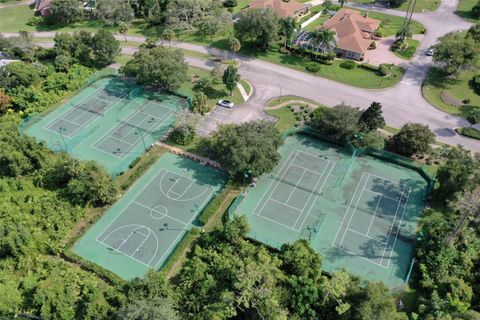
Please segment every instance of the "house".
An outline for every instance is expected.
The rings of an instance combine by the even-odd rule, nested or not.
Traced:
[[[51,15],[51,0],[35,0],[34,2],[35,12],[43,17],[46,17]]]
[[[255,0],[250,3],[248,7],[252,9],[262,9],[271,8],[274,12],[279,18],[284,18],[291,17],[297,19],[307,14],[309,11],[310,6],[296,1],[292,0],[285,2],[281,0]]]
[[[368,13],[361,15],[359,11],[354,10],[347,8],[342,8],[330,19],[321,27],[335,32],[337,36],[337,46],[336,51],[338,55],[357,60],[361,60],[365,52],[369,48],[380,25],[381,20],[375,19],[368,17]]]

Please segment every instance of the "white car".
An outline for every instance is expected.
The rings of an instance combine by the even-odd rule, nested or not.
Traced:
[[[222,100],[224,99],[217,101],[217,105],[221,106],[225,108],[229,108],[229,109],[234,107],[234,103],[228,100]]]
[[[436,50],[435,48],[431,48],[427,50],[426,55],[429,56],[433,56],[435,54]]]

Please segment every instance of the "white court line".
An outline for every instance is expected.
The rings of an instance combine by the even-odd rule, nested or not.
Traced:
[[[296,229],[299,231],[301,230],[306,220],[309,215],[312,208],[322,190],[332,171],[335,166],[335,162],[333,162],[333,165],[325,179],[323,179],[323,183],[318,191],[316,191],[317,185],[321,182],[325,172],[332,161],[323,159],[322,160],[327,162],[321,175],[317,181],[313,189],[314,192],[310,192],[309,197],[302,210],[301,214],[298,216],[296,221],[293,227],[297,224],[299,219],[303,214],[303,212],[306,208],[309,202],[315,192],[315,196],[313,201],[310,206],[309,210],[306,213],[301,225]]]
[[[58,121],[63,121],[68,122],[74,125],[75,127],[73,131],[71,132],[75,132],[79,126],[81,127],[81,125],[78,124],[66,119],[58,119]],[[54,133],[59,134],[59,130],[54,130],[50,128],[50,125],[46,126],[43,128],[49,131]],[[70,135],[63,135],[66,136],[68,138],[73,137]]]
[[[408,186],[396,181],[386,178],[380,176],[375,174],[369,173],[368,174],[370,175],[386,181],[388,181],[394,184],[400,185],[401,186],[408,187]]]
[[[164,254],[160,257],[158,261],[155,265],[154,268],[157,269],[158,264],[162,261],[166,254],[171,254],[170,251],[173,246],[177,244],[179,237],[187,230],[183,229],[171,243],[171,245],[165,250]],[[212,187],[212,190],[208,196],[206,198],[202,204],[199,208],[199,211],[204,208],[205,205],[212,196],[214,191]],[[190,225],[197,216],[199,214],[194,214],[187,224],[188,225]],[[209,189],[204,189],[207,190]]]
[[[398,238],[398,233],[399,233],[405,212],[408,202],[411,191],[412,188],[410,187],[407,197],[402,213],[401,218],[399,224],[399,228],[398,226],[397,232],[395,236],[394,242],[392,246],[392,248],[390,252],[389,259],[387,264],[387,268],[389,266],[395,245]],[[385,251],[386,249],[388,247],[385,247]]]
[[[362,236],[364,236],[368,238],[376,241],[381,243],[385,245],[386,244],[388,243],[386,242],[381,240],[374,237],[367,235],[369,234],[364,234],[353,229],[347,228],[347,230]]]
[[[150,262],[156,254],[158,250],[158,246],[159,242],[158,238],[154,232],[148,227],[143,225],[138,224],[135,224],[131,225],[124,225],[113,230],[104,237],[104,239],[105,239],[109,238],[111,234],[123,228],[129,227],[132,226],[136,226],[140,228],[143,228],[148,229],[155,238],[156,242],[156,248],[155,252],[153,256],[149,261],[150,264]],[[150,268],[152,267],[152,266],[135,258],[132,256],[128,255],[121,251],[102,241],[98,239],[98,238],[109,228],[107,227],[99,234],[95,240],[99,243],[121,254],[134,260],[135,261],[140,263]]]
[[[100,87],[100,88],[96,90],[92,93],[83,99],[78,103],[74,104],[72,104],[71,100],[66,104],[71,104],[71,107],[67,110],[69,111],[64,112],[45,125],[44,128],[46,128],[56,121],[63,118],[65,116],[72,113],[73,111],[80,110],[85,111],[76,107],[86,101],[93,96],[99,91],[103,90],[104,88],[105,87]],[[81,93],[82,92],[78,93],[81,94]]]
[[[132,145],[131,143],[124,141],[121,139],[117,138],[113,136],[110,136],[110,138],[111,138],[118,141],[118,142],[123,143],[130,145]]]
[[[337,248],[342,250],[348,253],[349,253],[354,256],[364,260],[368,262],[376,265],[385,269],[389,268],[387,267],[382,265],[367,258],[363,257],[348,250],[342,247],[337,246]]]
[[[351,200],[348,206],[344,216],[342,220],[341,224],[336,234],[331,246],[333,247],[336,246],[335,243],[346,218],[347,217],[352,205],[362,180],[365,173],[365,171],[363,171],[358,183]]]
[[[358,198],[353,212],[351,216],[347,225],[347,229],[350,229],[350,225],[353,218],[355,214],[358,207],[359,202],[362,197],[366,185],[370,177],[368,173],[367,174],[367,178],[364,183],[362,190],[359,197]],[[346,233],[344,233],[340,243],[339,244],[340,247],[343,243],[347,231],[344,232]]]
[[[298,186],[298,185],[302,179],[305,174],[306,170],[303,170],[303,171],[296,183],[290,194],[285,202],[285,204],[288,204],[289,201],[296,190],[297,190]]]
[[[299,168],[312,173],[321,175],[321,173],[304,167],[296,164],[291,164],[291,166]],[[330,161],[332,160],[321,159],[320,160],[326,161]]]
[[[374,209],[373,215],[370,222],[369,226],[367,230],[366,235],[369,235],[370,230],[374,220],[376,216],[376,213],[377,211],[382,198],[382,194],[380,194],[380,196],[375,208],[375,211]]]
[[[254,209],[255,214],[260,216],[260,214],[263,210],[270,196],[266,199],[265,198],[269,192],[273,184],[274,184],[276,181],[277,185],[281,182],[276,178],[278,178],[278,174],[272,179],[272,181],[262,197],[261,200]],[[289,162],[290,157],[295,153],[295,156],[298,152],[298,150],[292,150],[291,152],[282,166],[278,172],[278,173],[283,172],[282,171]],[[264,204],[260,210],[257,210],[262,200],[265,200]],[[288,166],[282,176],[282,178],[285,174],[287,170],[288,172]],[[275,188],[276,190],[276,185]]]
[[[293,206],[287,204],[272,198],[267,199],[267,202],[270,201],[272,201],[280,204],[284,206],[288,207],[297,211],[301,212],[302,210]]]
[[[297,232],[297,230],[291,227],[277,221],[261,215],[256,215],[259,217],[270,221],[277,224],[294,231]]]
[[[168,192],[168,194],[173,193],[173,194],[178,196],[178,198],[180,198],[187,193],[187,192],[193,185],[195,181],[191,180],[191,181],[188,187],[186,188],[185,189],[182,194],[179,194],[175,192],[174,192],[170,190],[174,187],[172,186]],[[176,186],[176,183],[175,184]]]
[[[181,202],[186,201],[193,201],[198,198],[202,196],[209,188],[205,189],[203,192],[198,195],[197,196],[185,199],[179,199],[170,197],[163,189],[162,184],[162,182],[166,174],[166,173],[170,173],[180,177],[182,177],[194,182],[195,183],[196,181],[185,175],[179,174],[170,170],[162,168],[162,172],[163,170],[164,172],[161,176],[158,186],[159,189],[162,194],[167,198],[172,200]]]
[[[372,189],[366,189],[364,190],[375,194],[380,195],[384,198],[386,198],[396,202],[400,201],[398,200],[400,199],[396,199],[385,195],[385,194],[371,190]]]
[[[130,203],[133,203],[143,207],[146,209],[160,213],[162,213],[138,201],[134,200]],[[185,225],[187,224],[186,222],[182,221],[168,215],[169,214],[164,214],[165,216]]]

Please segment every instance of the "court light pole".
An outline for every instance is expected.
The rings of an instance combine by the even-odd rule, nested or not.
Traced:
[[[145,151],[147,151],[147,149],[143,134],[141,131],[142,130],[139,130],[134,133],[136,134],[140,134],[144,148]]]
[[[63,127],[59,127],[59,133],[64,144],[65,148],[65,152],[68,153],[68,147],[67,145],[64,137],[63,134],[64,131],[67,131],[67,129]]]

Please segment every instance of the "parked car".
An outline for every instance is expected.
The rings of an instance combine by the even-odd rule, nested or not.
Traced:
[[[228,100],[222,100],[224,99],[217,101],[217,105],[218,105],[225,108],[232,108],[234,107],[234,103]]]
[[[435,54],[436,50],[435,48],[431,48],[427,50],[426,55],[429,56],[433,56]]]

